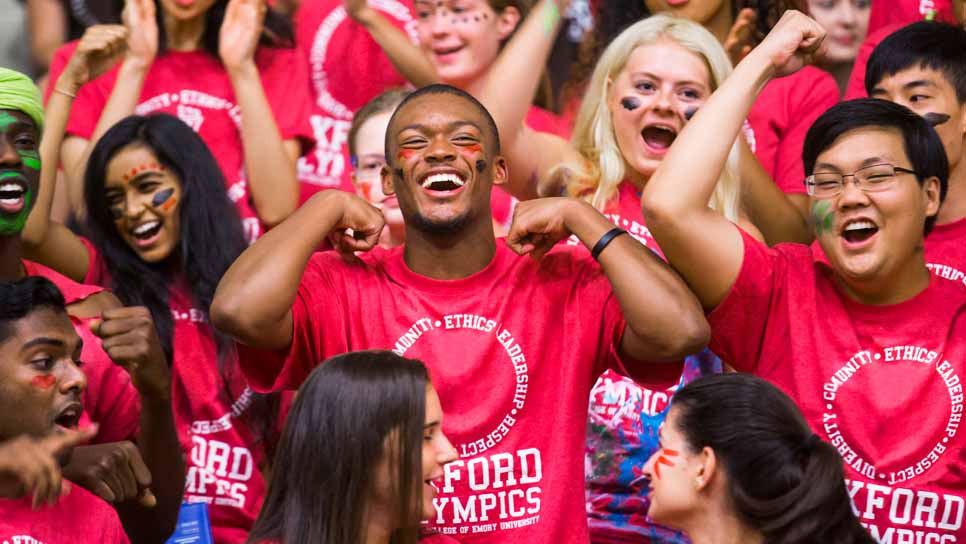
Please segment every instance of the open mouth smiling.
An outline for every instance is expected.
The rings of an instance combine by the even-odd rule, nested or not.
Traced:
[[[859,245],[869,240],[878,232],[879,228],[874,222],[866,218],[857,218],[849,220],[844,223],[840,234],[845,241],[851,245]]]
[[[9,214],[15,214],[20,212],[23,208],[27,191],[26,185],[19,181],[12,181],[8,178],[0,182],[0,211]]]
[[[419,183],[420,187],[426,192],[434,195],[445,196],[456,193],[463,189],[466,183],[466,178],[461,174],[454,172],[439,172],[426,174]]]
[[[646,146],[653,150],[660,152],[666,151],[672,144],[676,138],[678,133],[674,128],[668,125],[658,124],[646,125],[640,133]]]

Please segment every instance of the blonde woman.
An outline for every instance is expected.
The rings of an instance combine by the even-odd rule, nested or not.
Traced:
[[[657,253],[661,252],[642,219],[640,193],[687,122],[732,71],[727,54],[712,34],[698,23],[667,15],[655,16],[632,25],[609,44],[595,68],[582,103],[571,142],[529,129],[522,122],[538,76],[525,67],[539,65],[554,36],[547,26],[564,7],[547,1],[540,3],[528,19],[492,69],[481,97],[497,121],[511,174],[509,190],[520,199],[563,194],[584,198]],[[592,542],[629,542],[648,538],[650,542],[687,542],[681,533],[648,523],[647,481],[641,470],[657,446],[657,433],[673,391],[652,389],[608,371],[595,383],[590,400],[586,464],[588,511]],[[742,211],[741,192],[754,191],[757,198],[772,199],[777,212],[793,218],[801,217],[766,174],[739,187],[737,167],[744,143],[740,139],[732,148],[732,166],[722,174],[709,205],[743,227],[758,232]],[[721,362],[707,351],[687,359],[680,383],[686,383],[698,376],[721,371]]]

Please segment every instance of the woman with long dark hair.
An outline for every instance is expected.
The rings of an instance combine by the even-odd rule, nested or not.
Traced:
[[[388,351],[360,351],[332,357],[315,368],[301,388],[289,414],[278,450],[277,464],[265,503],[248,542],[276,542],[280,544],[413,544],[417,541],[420,521],[437,515],[432,502],[437,492],[433,481],[443,477],[443,465],[456,458],[456,452],[443,433],[440,403],[425,366],[417,360],[403,358]]]
[[[49,221],[49,196],[34,209],[44,226],[25,240],[30,256],[79,282],[110,287],[123,303],[148,307],[171,366],[175,422],[187,462],[185,501],[207,503],[216,543],[243,543],[256,516],[267,485],[261,472],[269,460],[278,406],[277,398],[254,395],[238,370],[234,345],[211,327],[206,316],[219,279],[246,245],[238,215],[225,193],[220,168],[200,137],[183,122],[167,114],[128,117],[107,131],[93,148],[85,175],[84,194],[89,213],[87,223],[89,240],[79,237],[60,224]],[[41,186],[42,196],[54,187]]]
[[[777,387],[754,375],[733,373],[706,376],[693,381],[677,392],[660,433],[659,449],[649,460],[643,471],[650,480],[650,517],[659,523],[684,530],[695,544],[716,543],[789,544],[871,544],[875,542],[854,515],[844,478],[843,461],[835,447],[821,440],[809,427],[794,402]]]
[[[123,17],[126,44],[122,58],[112,70],[79,88],[62,149],[63,169],[72,206],[78,211],[83,211],[81,174],[96,142],[110,127],[128,115],[166,112],[177,116],[201,136],[222,168],[225,189],[242,218],[246,237],[250,242],[293,212],[298,202],[296,162],[302,147],[313,139],[307,121],[310,112],[307,73],[294,46],[294,35],[290,22],[266,7],[265,0],[127,0]],[[52,82],[74,46],[70,44],[59,51],[51,69]],[[66,92],[53,86],[49,93]]]

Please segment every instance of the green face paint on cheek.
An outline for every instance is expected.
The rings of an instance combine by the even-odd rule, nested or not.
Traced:
[[[834,211],[831,202],[827,200],[821,200],[816,202],[812,205],[811,212],[815,230],[817,235],[821,235],[825,233],[833,230],[834,216]]]
[[[41,163],[37,151],[33,150],[25,150],[23,151],[19,151],[24,165],[31,169],[40,171]]]

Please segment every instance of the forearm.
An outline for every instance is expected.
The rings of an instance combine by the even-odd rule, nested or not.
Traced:
[[[440,82],[434,65],[419,47],[412,43],[407,35],[393,24],[380,12],[372,8],[367,8],[356,17],[357,21],[364,26],[371,36],[383,50],[392,64],[403,77],[416,87],[420,87]]]
[[[125,117],[134,114],[150,64],[138,60],[124,59],[118,73],[114,87],[91,136],[87,148],[74,164],[64,164],[65,179],[68,183],[68,193],[72,207],[76,211],[83,211],[83,180],[88,158],[101,136],[114,125]]]
[[[185,463],[174,420],[170,396],[141,395],[140,429],[137,442],[138,449],[152,476],[151,489],[158,503],[150,509],[130,500],[117,508],[126,531],[133,542],[154,543],[162,544],[175,529],[184,489]]]
[[[766,242],[770,245],[786,242],[809,244],[813,238],[805,218],[798,207],[778,187],[756,158],[744,138],[739,138],[739,174],[742,186],[741,191],[742,205],[753,223],[763,234]]]
[[[645,210],[686,222],[685,216],[701,212],[706,209],[734,142],[759,92],[770,77],[770,64],[757,58],[753,50],[684,128],[654,174],[646,185],[642,200]]]
[[[287,154],[273,113],[266,97],[256,65],[250,62],[229,72],[236,99],[241,111],[241,137],[249,189],[259,218],[267,225],[274,226],[281,222],[297,208],[299,191],[295,164]]]
[[[218,286],[211,308],[211,319],[215,326],[245,344],[263,348],[278,349],[286,347],[291,341],[290,309],[295,299],[302,274],[309,259],[339,221],[341,214],[338,203],[339,191],[324,191],[315,195],[285,221],[267,233],[241,254],[224,275]]]
[[[613,239],[599,255],[598,259],[602,270],[610,282],[627,324],[621,349],[635,359],[651,361],[676,360],[699,350],[706,344],[709,332],[700,304],[683,280],[667,265],[645,246],[625,233]],[[568,214],[568,227],[591,251],[597,243],[614,225],[587,203],[580,202],[573,206],[574,213]]]

